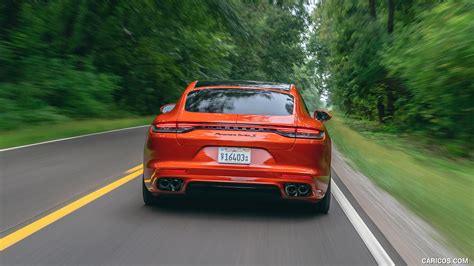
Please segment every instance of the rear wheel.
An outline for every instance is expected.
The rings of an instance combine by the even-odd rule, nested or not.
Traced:
[[[321,200],[316,204],[316,208],[317,212],[324,214],[326,214],[329,212],[331,196],[331,182],[330,182],[327,189],[326,193],[322,200]]]
[[[147,205],[154,205],[152,204],[156,203],[156,197],[151,194],[145,186],[144,182],[142,180],[142,190],[143,200],[146,206]]]

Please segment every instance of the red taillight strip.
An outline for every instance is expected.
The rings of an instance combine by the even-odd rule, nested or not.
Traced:
[[[296,131],[296,138],[300,138],[317,139],[323,139],[324,137],[324,131],[319,130],[315,129],[301,128],[297,128]]]
[[[301,178],[308,179],[312,179],[312,176],[308,175],[300,174],[283,174],[285,173],[281,174],[281,177],[287,179],[303,179]]]
[[[176,128],[176,123],[159,123],[151,126],[151,128],[152,132],[157,133],[169,133],[176,132],[177,126]]]
[[[288,127],[268,126],[254,125],[248,124],[244,125],[232,124],[220,124],[198,123],[160,123],[152,126],[152,132],[157,133],[184,133],[189,132],[195,130],[203,129],[218,130],[241,131],[262,132],[266,132],[275,133],[285,137],[295,138],[324,139],[324,132],[316,129],[300,128]]]
[[[151,130],[154,133],[183,133],[191,131],[195,128],[191,127],[187,127],[179,126],[175,123],[160,123],[152,125]]]
[[[158,172],[159,175],[166,175],[181,174],[185,174],[187,171],[184,169],[159,169]]]

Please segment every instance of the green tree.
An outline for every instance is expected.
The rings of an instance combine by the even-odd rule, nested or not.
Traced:
[[[473,73],[472,50],[474,46],[473,3],[467,0],[455,1],[418,0],[402,1],[382,1],[372,0],[361,2],[335,0],[320,2],[312,17],[316,29],[311,36],[310,44],[312,57],[319,61],[313,65],[326,78],[318,79],[319,87],[327,90],[331,101],[341,110],[352,116],[377,120],[400,130],[421,132],[428,136],[446,140],[445,146],[454,153],[467,154],[472,146],[468,140],[473,136],[472,115],[474,107],[473,84],[471,77]]]
[[[175,101],[187,83],[197,79],[246,79],[290,81],[294,76],[294,66],[303,64],[305,56],[301,43],[307,16],[303,3],[299,1],[283,1],[211,0],[201,1],[195,0],[181,1],[171,0],[155,1],[151,0],[131,1],[119,0],[97,1],[52,0],[48,1],[4,1],[0,6],[1,15],[0,70],[0,128],[14,128],[25,122],[36,123],[91,117],[107,117],[131,114],[156,114],[163,103]]]

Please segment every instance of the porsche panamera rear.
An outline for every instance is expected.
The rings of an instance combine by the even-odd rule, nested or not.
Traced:
[[[217,81],[211,82],[195,81],[188,86],[176,104],[163,106],[162,113],[156,117],[148,132],[144,155],[143,197],[146,204],[156,203],[158,198],[170,195],[197,195],[201,192],[218,192],[225,196],[237,191],[260,196],[267,196],[280,199],[313,203],[315,210],[325,213],[329,211],[330,188],[331,141],[322,121],[312,118],[295,86],[288,84],[242,81]]]

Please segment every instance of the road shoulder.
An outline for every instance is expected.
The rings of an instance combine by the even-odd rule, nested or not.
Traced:
[[[455,257],[454,253],[446,248],[445,241],[440,234],[436,232],[433,228],[402,205],[386,192],[371,182],[368,178],[352,168],[342,154],[333,147],[333,152],[332,167],[345,187],[350,191],[353,197],[386,238],[405,261],[409,265],[416,264],[420,264],[422,258]]]

